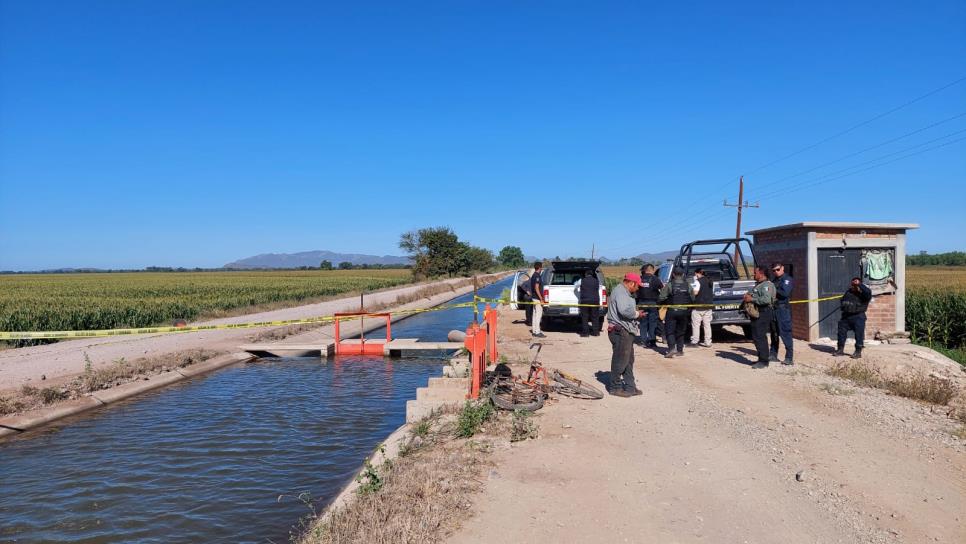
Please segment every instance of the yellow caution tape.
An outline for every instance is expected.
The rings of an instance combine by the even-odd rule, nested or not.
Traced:
[[[0,340],[68,339],[75,338],[89,338],[153,334],[186,333],[190,332],[255,328],[285,326],[305,324],[318,324],[333,323],[337,318],[333,315],[298,319],[209,325],[150,327],[95,330],[60,331],[0,331]],[[458,304],[422,309],[396,310],[389,312],[378,312],[349,316],[339,316],[340,322],[379,316],[386,313],[399,314],[413,314],[446,310],[474,306],[474,302],[467,302]]]
[[[635,306],[638,308],[711,308],[719,310],[724,309],[739,309],[743,302],[736,302],[724,304],[681,304],[677,305],[667,304],[639,304]],[[489,299],[480,297],[476,297],[477,302],[486,303],[505,304],[532,305],[541,304],[540,302],[534,301],[511,301],[507,299]],[[606,307],[599,304],[561,303],[542,303],[544,306],[567,307]],[[789,304],[795,304],[813,302],[819,302],[840,299],[841,295],[813,299],[806,299],[789,301]]]

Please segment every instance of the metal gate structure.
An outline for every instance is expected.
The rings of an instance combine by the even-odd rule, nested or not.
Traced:
[[[849,289],[851,278],[855,276],[862,276],[861,265],[861,248],[848,248],[846,249],[818,249],[818,261],[817,265],[819,298],[842,295]],[[837,326],[840,315],[840,303],[838,299],[819,302],[819,337],[835,338],[837,333]]]

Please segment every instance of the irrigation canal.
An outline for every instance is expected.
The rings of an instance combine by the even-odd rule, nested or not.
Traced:
[[[87,543],[140,542],[287,542],[302,517],[325,506],[354,475],[365,457],[405,420],[405,403],[430,376],[440,375],[443,359],[396,359],[343,357],[326,361],[313,358],[265,359],[231,367],[71,419],[0,444],[0,542],[82,542]],[[393,335],[431,341],[444,341],[449,330],[465,328],[472,318],[471,307],[417,315],[393,325]],[[481,296],[496,297],[510,282],[505,280],[481,289]],[[452,302],[472,301],[469,294]]]

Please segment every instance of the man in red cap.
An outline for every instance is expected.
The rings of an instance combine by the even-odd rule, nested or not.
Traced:
[[[608,300],[607,318],[608,324],[608,336],[613,348],[608,392],[612,395],[623,397],[641,395],[642,391],[636,387],[633,371],[634,355],[634,342],[639,333],[639,320],[644,312],[637,310],[634,294],[640,287],[642,282],[639,274],[629,273],[623,277],[622,282],[615,287]]]

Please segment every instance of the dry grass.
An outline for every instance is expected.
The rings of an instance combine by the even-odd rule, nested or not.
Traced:
[[[439,414],[412,425],[407,443],[400,449],[400,456],[377,467],[367,467],[366,471],[375,470],[380,483],[376,490],[358,494],[345,506],[314,522],[300,540],[301,544],[356,543],[383,544],[406,542],[431,543],[442,542],[458,528],[461,520],[469,516],[472,496],[483,488],[482,473],[493,464],[490,457],[495,445],[506,445],[514,435],[519,440],[536,436],[537,430],[530,418],[501,412],[489,419],[473,438],[459,438],[458,414]],[[520,436],[520,421],[524,421],[525,436]]]
[[[828,369],[827,374],[849,380],[859,385],[886,390],[896,395],[938,405],[947,405],[957,395],[958,391],[952,381],[923,373],[915,373],[908,375],[892,377],[885,376],[875,367],[869,363],[848,361],[839,363]]]

